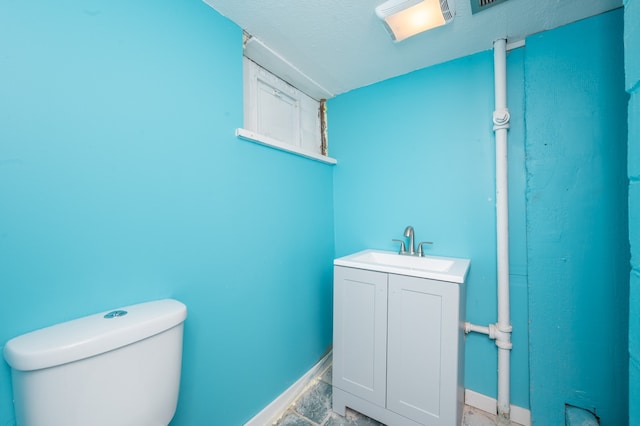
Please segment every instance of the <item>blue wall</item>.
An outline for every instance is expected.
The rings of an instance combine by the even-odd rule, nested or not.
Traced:
[[[619,10],[529,38],[526,47],[526,100],[527,122],[526,143],[528,180],[527,189],[527,239],[528,243],[531,386],[531,404],[534,423],[542,425],[561,424],[564,420],[564,403],[595,411],[605,425],[627,425],[627,341],[629,261],[626,164],[627,128],[622,39],[623,12]]]
[[[509,106],[513,120],[509,136],[511,282],[513,339],[511,394],[513,404],[531,409],[535,424],[563,424],[565,402],[596,409],[605,424],[623,424],[626,420],[626,327],[628,299],[628,260],[625,165],[626,161],[626,118],[622,55],[622,12],[616,11],[527,39],[526,47],[508,54]],[[332,152],[340,161],[335,171],[336,256],[370,247],[396,250],[390,238],[397,238],[408,223],[415,227],[418,240],[435,240],[431,254],[472,258],[468,285],[467,320],[481,325],[496,321],[494,172],[495,166],[491,113],[493,109],[493,67],[491,51],[481,53],[346,93],[330,101],[331,120],[329,128]],[[496,348],[485,336],[468,335],[466,347],[465,387],[487,395],[496,397]]]
[[[626,88],[630,96],[628,111],[628,160],[629,192],[629,236],[631,247],[631,261],[632,269],[630,278],[629,319],[629,350],[630,354],[629,369],[629,425],[640,425],[640,358],[640,0],[626,0],[624,17],[625,63]]]
[[[331,341],[331,264],[334,254],[333,228],[332,167],[235,139],[234,129],[242,126],[242,30],[199,0],[20,2],[0,0],[0,342],[43,326],[124,305],[174,296],[188,305],[181,398],[173,425],[238,425],[247,421],[302,375],[320,358]],[[13,424],[10,370],[0,362],[0,425]]]
[[[487,51],[386,81],[341,95],[329,102],[330,120],[329,129],[332,152],[339,160],[335,170],[336,256],[368,248],[396,250],[397,246],[390,239],[401,237],[405,226],[414,225],[417,241],[435,241],[428,254],[468,258],[472,259],[467,285],[467,320],[484,326],[496,321],[495,168],[494,134],[492,130],[493,94],[493,52]],[[509,149],[511,243],[512,320],[514,327],[512,402],[519,406],[528,407],[527,293],[526,282],[524,134],[523,99],[523,49],[508,54],[509,104],[512,115]],[[467,337],[465,383],[466,387],[486,395],[496,396],[497,348],[486,336],[472,334]]]

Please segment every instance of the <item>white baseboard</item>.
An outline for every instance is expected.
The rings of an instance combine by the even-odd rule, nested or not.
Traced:
[[[476,408],[494,415],[497,413],[497,400],[480,393],[467,389],[465,389],[465,404]],[[517,406],[511,405],[510,410],[510,419],[514,422],[526,426],[531,426],[531,415],[530,410]]]
[[[316,364],[306,373],[266,407],[255,416],[247,422],[244,426],[260,426],[271,425],[291,404],[303,391],[308,384],[331,362],[332,351],[330,351]]]

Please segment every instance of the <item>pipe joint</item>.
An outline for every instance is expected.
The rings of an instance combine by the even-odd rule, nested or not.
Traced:
[[[502,325],[499,323],[491,324],[487,327],[480,326],[467,322],[464,325],[464,332],[467,334],[471,332],[486,334],[490,339],[495,340],[495,345],[502,349],[508,350],[512,349],[511,335],[512,329],[512,325]]]
[[[510,325],[512,324],[502,324],[499,322],[495,324],[496,329],[500,332],[503,333],[511,333],[513,329],[514,328]]]
[[[498,339],[496,339],[495,343],[498,348],[506,350],[511,350],[513,345],[512,344],[509,340],[509,342],[505,342]]]
[[[494,122],[493,130],[495,131],[501,129],[506,129],[510,128],[510,114],[508,108],[501,108],[503,109],[498,109],[493,112],[493,124]]]
[[[512,349],[511,335],[512,329],[512,325],[502,325],[499,323],[489,325],[490,335],[489,333],[490,338],[495,339],[496,346],[501,349],[510,350]]]

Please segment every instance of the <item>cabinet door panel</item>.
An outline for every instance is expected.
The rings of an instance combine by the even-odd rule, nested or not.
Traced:
[[[387,298],[387,274],[350,268],[336,267],[334,279],[334,348],[333,385],[345,391],[365,399],[377,405],[384,406],[386,397],[386,357],[387,333],[386,320]]]
[[[391,410],[426,425],[437,425],[452,424],[455,419],[456,402],[458,333],[458,293],[459,287],[455,284],[395,275],[389,275],[388,347],[388,384],[387,407]]]

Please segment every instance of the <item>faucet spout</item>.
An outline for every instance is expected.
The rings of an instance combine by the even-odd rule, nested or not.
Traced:
[[[415,252],[414,235],[414,228],[411,226],[407,226],[405,229],[404,233],[404,237],[409,238],[409,241],[407,249],[409,255],[415,255],[416,251]]]

